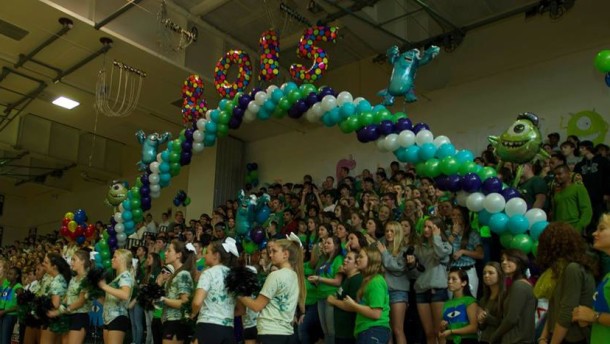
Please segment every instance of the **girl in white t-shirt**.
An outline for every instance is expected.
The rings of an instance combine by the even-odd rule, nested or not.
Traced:
[[[229,293],[225,285],[225,279],[231,268],[236,265],[239,255],[234,238],[229,237],[222,241],[218,240],[209,244],[205,256],[206,269],[201,273],[192,302],[192,318],[199,312],[195,333],[198,344],[235,343],[234,330],[233,332],[236,301],[233,295]]]
[[[288,344],[292,342],[294,331],[292,324],[298,303],[300,311],[304,313],[304,306],[306,289],[303,268],[303,254],[300,239],[292,233],[289,238],[270,242],[268,245],[271,261],[279,269],[269,274],[261,291],[256,300],[249,297],[238,297],[239,301],[247,307],[259,313],[257,320],[258,341],[263,344]]]

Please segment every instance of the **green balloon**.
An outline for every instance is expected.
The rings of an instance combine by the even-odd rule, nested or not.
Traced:
[[[282,97],[278,103],[278,108],[279,108],[283,111],[288,111],[292,105],[288,97]]]
[[[302,93],[298,90],[292,90],[288,95],[288,99],[291,104],[293,104],[295,103],[302,98]]]
[[[143,214],[142,209],[140,208],[136,208],[131,210],[134,219],[139,218],[141,219]],[[136,221],[138,221],[137,219]]]
[[[466,161],[459,166],[458,170],[458,174],[461,176],[463,176],[467,174],[468,173],[473,173],[476,168],[476,163],[472,161]]]
[[[221,111],[219,117],[219,124],[228,124],[231,118],[231,114],[232,112],[225,111]]]
[[[433,178],[438,176],[441,174],[440,163],[438,159],[431,159],[425,162],[425,164],[424,175]]]
[[[183,139],[181,140],[184,141],[186,140],[185,132],[185,129],[184,129],[182,130],[181,130],[179,134],[179,138]]]
[[[108,233],[104,231],[103,236],[104,239],[99,241],[99,246],[102,251],[104,251],[108,249],[108,245],[107,242],[106,237],[108,237]]]
[[[111,261],[107,259],[102,261],[102,266],[103,264],[104,269],[110,269],[111,267]]]
[[[219,138],[220,137],[226,137],[228,134],[229,127],[225,124],[218,124],[217,133]]]
[[[360,123],[359,116],[351,116],[346,120],[348,127],[349,132],[353,132],[361,128]]]
[[[481,181],[485,181],[487,179],[498,176],[496,170],[492,167],[486,166],[488,167],[484,167],[476,174],[478,174],[481,180]]]
[[[258,245],[255,243],[251,241],[245,241],[247,242],[243,242],[243,246],[244,250],[247,254],[252,254],[256,252],[258,248]]]
[[[137,209],[141,209],[141,203],[140,199],[132,199],[130,203],[131,205],[132,213],[133,215],[133,210]]]
[[[308,95],[313,92],[317,92],[317,90],[315,86],[311,84],[302,84],[299,89],[303,95],[307,96]]]
[[[374,123],[374,115],[370,112],[364,112],[359,115],[359,126],[362,127],[370,125]]]
[[[191,201],[190,197],[186,197],[186,198],[183,203],[184,203],[185,206],[188,206],[191,202]]]
[[[170,163],[175,163],[180,161],[180,153],[173,151],[170,154],[169,159]]]
[[[425,162],[418,162],[415,166],[416,174],[421,176],[425,176],[426,174],[426,169]]]
[[[136,181],[136,185],[137,187],[141,187],[143,185],[141,180],[139,179],[141,178],[137,178]]]
[[[519,250],[525,253],[525,254],[529,254],[531,251],[533,247],[533,241],[528,234],[518,234],[513,237],[511,244],[511,248]]]
[[[443,174],[450,175],[456,174],[458,171],[460,166],[454,157],[446,157],[441,160],[440,165],[440,169]]]
[[[403,118],[408,118],[407,114],[403,112],[398,112],[394,114],[393,117],[394,118],[397,120]]]
[[[537,258],[538,252],[538,248],[539,242],[537,241],[536,240],[533,244],[532,251],[533,255]]]
[[[506,248],[511,248],[512,246],[513,235],[511,233],[507,232],[505,233],[503,233],[500,237],[500,241],[503,247]]]
[[[382,111],[378,111],[374,113],[373,114],[373,124],[378,124],[382,121],[383,117],[383,115]]]
[[[172,177],[176,176],[180,173],[181,167],[180,163],[171,163],[169,172]]]
[[[182,141],[181,142],[179,138],[174,140],[173,139],[173,144],[172,151],[175,152],[179,152],[181,151],[181,147]]]
[[[349,122],[346,118],[346,120],[341,121],[338,125],[340,129],[343,133],[347,134],[351,132],[350,129]]]
[[[594,62],[595,66],[600,72],[605,73],[609,73],[610,71],[610,50],[601,50],[596,56]]]

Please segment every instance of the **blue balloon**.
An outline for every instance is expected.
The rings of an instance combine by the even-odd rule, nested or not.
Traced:
[[[527,218],[523,215],[514,215],[509,219],[508,224],[508,228],[511,234],[515,235],[519,234],[523,234],[528,230],[529,226],[529,222]]]
[[[215,133],[217,130],[217,125],[216,123],[212,121],[208,121],[205,125],[205,133]],[[171,144],[171,141],[170,142]]]
[[[429,130],[430,130],[430,128],[426,123],[420,122],[413,126],[412,131],[416,134],[420,131],[424,129]]]
[[[456,151],[456,150],[453,144],[449,143],[444,143],[446,144],[441,145],[436,152],[436,157],[440,159],[450,156],[451,156],[455,155]]]
[[[122,214],[123,221],[131,221],[133,219],[133,215],[131,211],[125,210]]]
[[[160,173],[168,173],[170,169],[170,167],[169,163],[164,161],[159,165],[159,169]]]
[[[463,190],[470,193],[477,192],[480,188],[482,183],[481,182],[480,178],[477,174],[473,173],[467,173],[463,178],[462,182],[462,186]]]
[[[369,112],[372,110],[372,107],[369,101],[365,100],[361,100],[356,107],[358,113]]]
[[[436,152],[436,148],[434,144],[432,143],[426,143],[421,146],[420,145],[419,155],[419,159],[422,161],[427,161],[433,158]]]
[[[491,231],[499,235],[504,233],[507,231],[508,227],[509,218],[505,213],[501,212],[492,215],[489,221],[489,226]]]
[[[493,193],[500,193],[502,190],[502,182],[499,178],[495,177],[493,177],[485,180],[482,185],[482,190],[485,195],[487,195]]]
[[[474,160],[474,156],[472,152],[468,150],[461,150],[455,154],[455,158],[458,163],[461,164],[467,161],[472,161]]]
[[[270,215],[271,212],[269,207],[265,204],[256,214],[255,219],[256,222],[261,225],[267,220]]]
[[[271,116],[270,112],[263,106],[264,107],[260,107],[258,114],[257,112],[257,117],[261,120],[266,120],[270,118]]]
[[[410,119],[406,118],[401,118],[396,122],[395,127],[395,133],[399,134],[401,132],[405,130],[411,130],[412,128],[412,123]]]
[[[504,198],[507,202],[511,199],[516,197],[520,197],[520,192],[513,188],[510,187],[503,189],[500,193]]]
[[[492,214],[487,211],[484,209],[478,213],[478,219],[480,224],[484,225],[488,225],[491,218]]]
[[[530,229],[530,235],[533,240],[538,241],[540,236],[544,230],[545,230],[549,223],[546,221],[541,221],[533,224]]]
[[[216,109],[215,109],[211,111],[210,116],[211,121],[218,123],[220,114],[220,110]],[[223,107],[225,106],[221,107],[219,108],[225,108]],[[224,100],[226,100],[225,98]]]
[[[276,106],[276,102],[275,104],[272,100],[268,99],[269,100],[266,100],[262,107],[263,108],[269,112],[273,112]]]
[[[419,156],[420,147],[416,145],[411,145],[413,146],[408,147],[406,153],[406,162],[414,164],[420,161]]]
[[[452,192],[455,192],[460,191],[461,187],[462,178],[458,175],[449,175],[447,181],[447,189]]]

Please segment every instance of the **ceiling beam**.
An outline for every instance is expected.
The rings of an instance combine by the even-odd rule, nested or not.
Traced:
[[[229,2],[231,0],[207,0],[199,2],[199,4],[195,5],[188,9],[191,14],[198,16],[203,16],[211,12]]]

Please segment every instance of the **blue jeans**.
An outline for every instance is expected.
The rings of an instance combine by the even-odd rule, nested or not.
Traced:
[[[317,303],[310,305],[306,305],[305,309],[305,313],[303,321],[298,327],[298,333],[301,344],[312,344],[316,342],[321,336],[321,332],[320,320],[318,314]]]
[[[390,339],[390,329],[385,327],[372,327],[368,329],[357,334],[356,343],[359,344],[387,344]]]
[[[13,333],[14,327],[17,321],[17,315],[5,315],[2,317],[0,317],[0,344],[11,344],[11,338]]]
[[[131,322],[132,338],[132,342],[136,344],[142,344],[142,339],[144,330],[143,326],[144,318],[144,311],[137,301],[133,308],[129,309],[129,315]]]
[[[324,332],[324,344],[335,344],[334,314],[334,310],[333,306],[328,303],[326,299],[322,299],[317,302],[318,313],[323,332]]]

